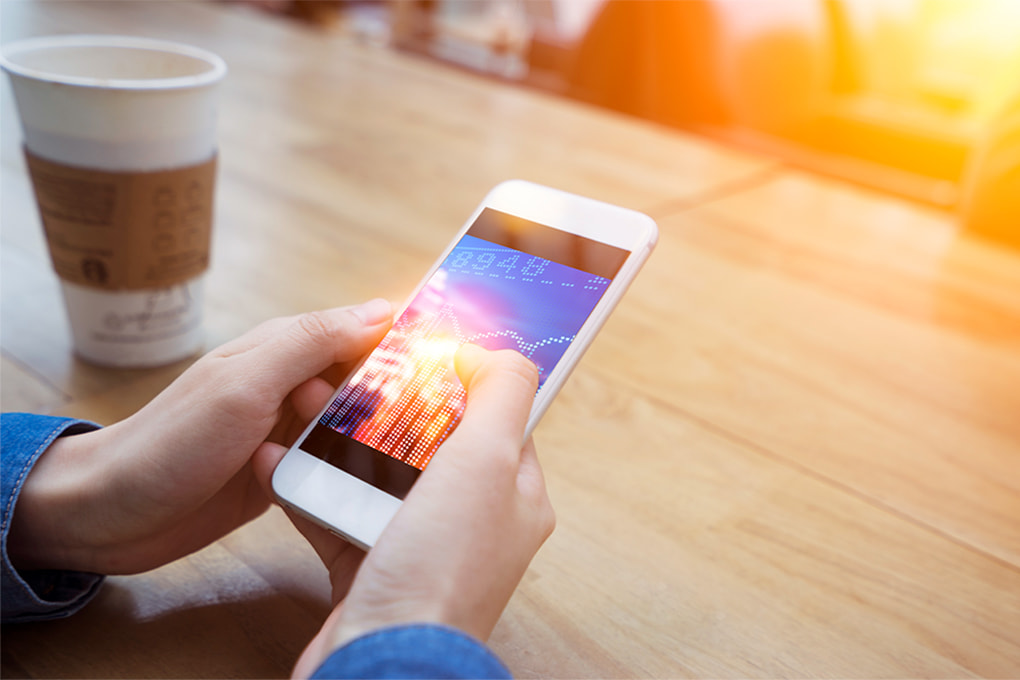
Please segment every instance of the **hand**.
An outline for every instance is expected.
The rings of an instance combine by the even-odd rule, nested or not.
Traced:
[[[152,569],[197,550],[264,512],[270,500],[254,476],[250,456],[267,439],[287,445],[301,430],[297,415],[322,406],[334,389],[322,376],[344,368],[375,345],[392,323],[392,308],[384,299],[361,305],[269,321],[204,356],[138,413],[108,428],[58,439],[41,457],[26,480],[10,527],[9,553],[19,569],[66,569],[106,574],[133,573]]]
[[[513,351],[488,352],[472,345],[458,351],[455,364],[460,380],[467,386],[468,403],[461,423],[436,454],[406,498],[403,505],[365,559],[351,584],[351,576],[363,553],[307,522],[297,521],[330,570],[336,601],[349,591],[305,651],[295,669],[295,677],[308,677],[332,650],[371,630],[403,623],[428,622],[450,625],[486,641],[537,550],[553,530],[555,519],[532,440],[521,444],[537,385],[537,371],[532,363]],[[284,451],[268,443],[255,455],[257,473],[265,485]]]

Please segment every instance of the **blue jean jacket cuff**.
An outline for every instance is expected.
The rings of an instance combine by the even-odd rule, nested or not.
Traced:
[[[512,677],[507,668],[483,643],[455,628],[432,624],[412,624],[379,630],[360,637],[334,651],[311,677],[315,679],[380,678],[391,679],[436,678],[493,678],[508,679]]]
[[[104,579],[100,575],[69,571],[44,570],[19,572],[10,561],[8,553],[8,536],[18,497],[25,480],[39,458],[56,438],[89,431],[99,428],[93,423],[80,420],[28,414],[12,413],[0,415],[0,443],[2,470],[0,503],[2,501],[2,529],[0,533],[0,566],[2,570],[2,623],[46,620],[66,617],[78,611],[95,596]]]

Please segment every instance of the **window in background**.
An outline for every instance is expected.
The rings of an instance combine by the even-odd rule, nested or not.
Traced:
[[[672,126],[694,130],[785,158],[791,163],[945,207],[957,205],[973,150],[982,144],[1010,97],[1020,93],[1020,0],[608,0],[396,0],[390,3],[394,45]]]

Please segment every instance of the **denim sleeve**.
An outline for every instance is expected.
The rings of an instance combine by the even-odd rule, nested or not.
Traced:
[[[57,437],[82,433],[99,428],[95,424],[80,420],[16,413],[0,414],[0,454],[2,497],[2,530],[0,534],[0,556],[2,564],[2,623],[37,621],[67,617],[81,609],[97,592],[103,580],[103,576],[79,572],[45,570],[18,572],[10,562],[7,546],[10,525],[24,481],[38,459]]]
[[[481,642],[454,628],[427,624],[416,624],[385,629],[362,636],[333,652],[311,677],[315,679],[379,678],[384,679],[460,678],[488,678],[511,679],[511,674],[498,658]]]

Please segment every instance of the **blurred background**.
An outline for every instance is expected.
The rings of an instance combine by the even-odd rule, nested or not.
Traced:
[[[253,0],[259,7],[331,30],[352,31],[360,37],[486,74],[763,152],[817,173],[833,176],[958,213],[962,226],[975,234],[1020,248],[1020,0],[350,0]]]

